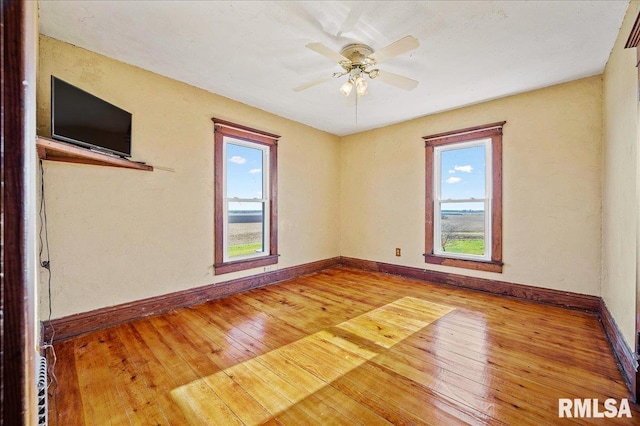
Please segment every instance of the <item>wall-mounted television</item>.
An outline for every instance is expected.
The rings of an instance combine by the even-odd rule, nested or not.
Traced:
[[[125,157],[131,156],[131,134],[132,114],[58,78],[51,76],[51,130],[53,139],[63,141]]]

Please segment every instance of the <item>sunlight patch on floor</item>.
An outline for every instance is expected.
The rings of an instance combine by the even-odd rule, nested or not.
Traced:
[[[262,355],[172,390],[172,396],[194,424],[240,424],[252,425],[262,423],[293,406],[379,354],[350,341],[323,330]],[[368,340],[386,349],[391,347],[455,309],[410,297],[405,297],[337,325],[336,327]]]
[[[389,348],[436,320],[450,312],[453,308],[428,302],[410,297],[405,297],[340,324],[337,327],[367,339],[382,347]]]

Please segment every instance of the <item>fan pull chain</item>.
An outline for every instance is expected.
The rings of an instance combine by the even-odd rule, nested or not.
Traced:
[[[356,99],[355,100],[355,123],[358,124],[358,99],[359,97],[357,93],[355,95]]]

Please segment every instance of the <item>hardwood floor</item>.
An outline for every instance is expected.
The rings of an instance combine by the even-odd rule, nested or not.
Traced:
[[[434,425],[479,424],[535,425],[548,424],[640,424],[640,410],[631,403],[632,418],[558,418],[559,398],[598,398],[601,413],[605,399],[614,398],[618,405],[629,395],[596,315],[387,275],[346,268],[336,268],[300,278],[56,343],[57,362],[55,370],[59,383],[49,402],[50,425],[205,425],[262,424],[285,425],[334,424],[364,425],[385,424],[427,424]]]

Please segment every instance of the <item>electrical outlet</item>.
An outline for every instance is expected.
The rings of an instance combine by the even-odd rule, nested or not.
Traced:
[[[401,250],[400,248],[396,248],[395,251],[395,255],[399,257],[401,256]]]

